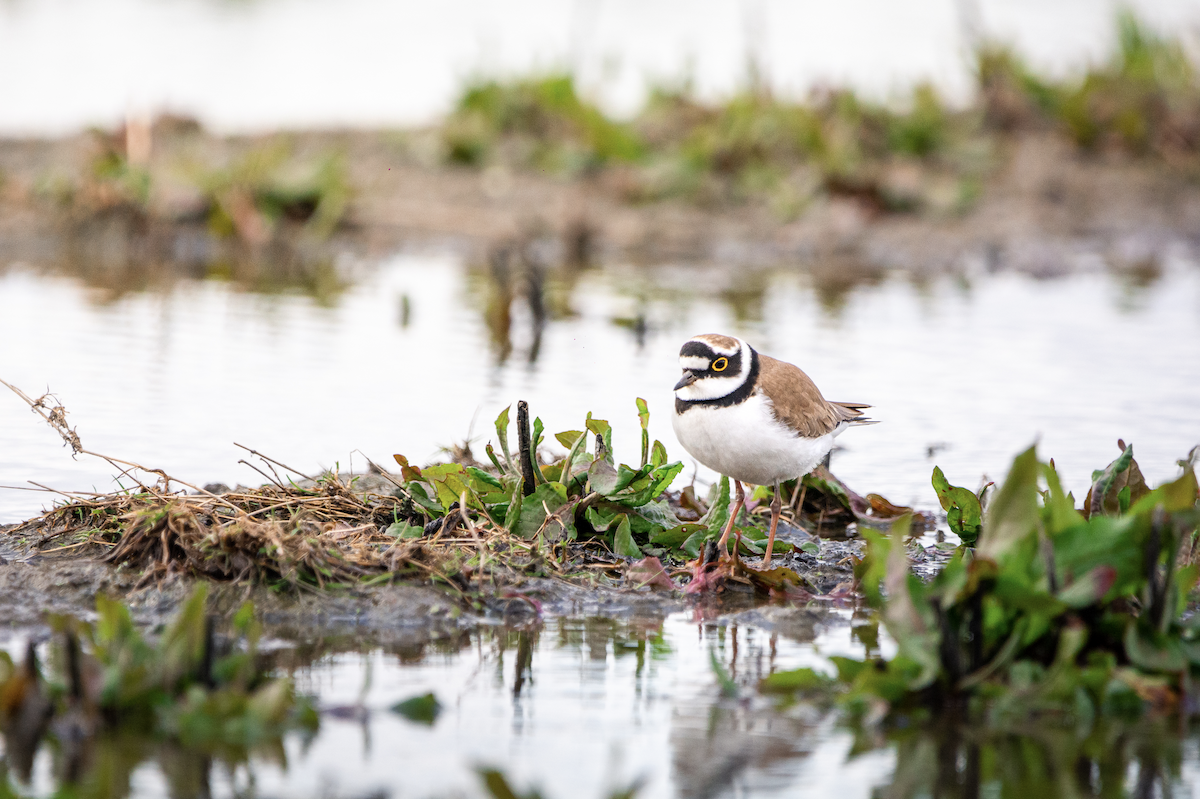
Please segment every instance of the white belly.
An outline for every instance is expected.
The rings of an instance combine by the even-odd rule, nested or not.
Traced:
[[[731,478],[755,485],[771,485],[778,480],[792,479],[808,473],[819,464],[832,447],[834,438],[843,426],[828,434],[815,439],[801,437],[775,419],[766,399],[757,392],[741,404],[725,407],[693,406],[681,414],[673,414],[673,426],[677,437],[685,449],[702,464]]]

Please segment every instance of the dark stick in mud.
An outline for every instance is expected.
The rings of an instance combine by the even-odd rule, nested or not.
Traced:
[[[534,467],[530,434],[528,404],[522,399],[518,404],[517,424],[519,443],[519,451],[520,463],[523,480],[523,496],[529,496],[534,492],[536,485],[533,471]]]

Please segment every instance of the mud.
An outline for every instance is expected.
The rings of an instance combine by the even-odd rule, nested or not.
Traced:
[[[1163,162],[1119,153],[1082,154],[1060,137],[1044,132],[1021,133],[994,141],[993,166],[974,206],[961,213],[883,213],[849,197],[820,198],[786,219],[761,202],[707,206],[682,200],[633,203],[623,198],[619,168],[575,180],[496,167],[483,170],[444,166],[437,155],[436,133],[378,131],[281,134],[297,157],[342,153],[353,193],[345,226],[326,241],[286,242],[276,247],[278,258],[317,260],[350,253],[359,258],[381,257],[404,245],[439,243],[483,253],[500,241],[534,237],[548,241],[560,256],[657,262],[677,260],[753,265],[805,261],[841,280],[888,267],[928,273],[961,267],[965,259],[1040,274],[1062,271],[1098,255],[1121,267],[1139,268],[1178,240],[1191,242],[1200,226],[1200,189],[1193,178]],[[213,238],[195,207],[195,189],[170,184],[149,200],[149,220],[111,211],[84,219],[53,198],[53,186],[73,175],[86,174],[95,146],[90,134],[58,140],[0,140],[0,262],[70,265],[93,271],[109,265],[143,260],[159,271],[204,272],[205,264],[246,254],[237,243]],[[264,138],[217,138],[193,131],[186,134],[156,133],[154,159],[170,165],[182,159],[220,163],[264,145]]]
[[[803,626],[822,616],[817,611],[770,601],[734,584],[717,596],[690,597],[681,590],[637,588],[598,578],[587,584],[555,578],[528,578],[479,595],[465,595],[450,588],[428,584],[393,584],[341,590],[283,592],[251,583],[211,583],[210,608],[219,618],[231,617],[245,601],[252,600],[270,636],[290,641],[309,641],[320,638],[360,638],[381,645],[418,645],[452,636],[480,625],[520,625],[548,616],[662,619],[671,612],[692,609],[706,618],[740,619],[770,628]],[[178,573],[149,586],[141,573],[66,551],[44,553],[5,534],[18,525],[0,526],[0,606],[3,610],[0,639],[29,634],[40,637],[48,634],[47,613],[92,618],[96,594],[116,597],[127,603],[136,622],[151,627],[166,623],[190,593],[196,580]],[[821,609],[831,602],[852,602],[843,589],[853,580],[851,556],[861,555],[862,541],[825,541],[818,556],[796,551],[774,560],[796,570],[813,593],[828,594],[842,587],[839,600],[816,599],[811,605]]]

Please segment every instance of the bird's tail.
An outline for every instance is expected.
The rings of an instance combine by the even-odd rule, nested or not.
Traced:
[[[873,407],[867,404],[839,402],[830,402],[844,423],[854,426],[875,424],[881,421],[869,418],[863,414],[864,409]]]

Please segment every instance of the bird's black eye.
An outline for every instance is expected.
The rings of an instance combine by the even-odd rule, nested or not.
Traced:
[[[724,357],[720,357],[714,361],[711,367],[713,371],[722,372],[728,367],[728,360]]]

